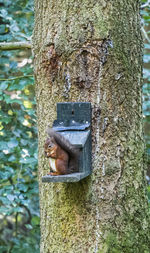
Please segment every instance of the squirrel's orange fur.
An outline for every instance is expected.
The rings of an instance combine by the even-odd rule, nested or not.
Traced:
[[[44,145],[45,153],[46,157],[49,158],[50,162],[50,170],[53,171],[48,174],[52,175],[62,175],[69,174],[75,172],[77,172],[78,166],[78,153],[74,146],[65,138],[60,134],[52,129],[47,128],[49,129],[47,131],[50,137],[46,139],[45,146]]]

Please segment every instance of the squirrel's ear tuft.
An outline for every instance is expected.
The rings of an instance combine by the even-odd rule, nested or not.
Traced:
[[[55,144],[56,144],[55,138],[54,137],[50,137],[50,141]]]
[[[50,138],[47,138],[45,142],[45,144],[48,144],[50,142]]]
[[[46,131],[49,136],[52,137],[54,136],[55,131],[51,128],[48,127]]]

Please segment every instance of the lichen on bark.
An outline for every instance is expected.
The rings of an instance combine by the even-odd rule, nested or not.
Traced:
[[[145,173],[143,163],[143,154],[144,150],[142,130],[141,95],[142,40],[140,30],[139,0],[115,0],[111,1],[105,0],[93,1],[89,0],[77,1],[72,0],[44,1],[35,0],[35,26],[33,39],[35,58],[36,91],[39,137],[39,177],[41,220],[41,253],[56,252],[99,253],[125,253],[139,253],[143,252],[148,253],[150,249],[149,222],[148,204],[146,196],[146,190]],[[41,177],[48,172],[48,165],[44,156],[43,147],[46,136],[46,125],[51,125],[56,116],[56,103],[64,101],[87,101],[92,103],[92,162],[93,172],[91,176],[78,183],[72,183],[42,184]]]

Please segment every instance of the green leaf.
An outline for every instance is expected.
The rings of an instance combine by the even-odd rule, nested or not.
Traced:
[[[7,144],[8,143],[4,141],[0,141],[0,150],[4,150],[8,148]]]
[[[26,146],[28,142],[29,141],[25,139],[21,139],[21,144],[24,146]]]
[[[13,162],[16,161],[16,157],[13,155],[11,155],[8,160],[9,162]]]
[[[7,171],[4,172],[0,171],[0,179],[3,180],[8,180],[10,178],[11,174]]]
[[[0,85],[0,90],[4,90],[7,89],[8,85],[8,83],[3,81]]]
[[[8,208],[3,206],[4,207],[0,207],[0,213],[5,215],[9,214],[9,212]]]
[[[40,223],[40,218],[37,216],[33,216],[35,217],[32,217],[31,223],[33,226],[41,224]]]
[[[10,203],[9,199],[8,199],[5,197],[0,196],[0,201],[5,205],[9,205]]]
[[[9,148],[13,148],[18,146],[18,141],[15,139],[11,139],[7,144]]]
[[[9,201],[13,202],[15,200],[16,196],[11,194],[8,194],[7,197],[9,200]]]
[[[20,191],[27,192],[28,188],[28,185],[24,184],[17,184],[17,187]]]
[[[7,252],[8,247],[6,246],[0,246],[0,251],[1,253],[6,252]]]
[[[4,18],[7,18],[8,14],[7,10],[5,9],[1,9],[0,12],[0,16]]]
[[[30,224],[26,224],[25,226],[26,228],[31,230],[33,228]]]

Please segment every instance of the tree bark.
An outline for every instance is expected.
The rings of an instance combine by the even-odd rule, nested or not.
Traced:
[[[78,253],[131,252],[136,253],[149,252],[150,247],[148,203],[146,193],[145,171],[143,158],[144,150],[142,127],[142,119],[141,98],[142,40],[140,28],[139,0],[98,0],[94,1],[88,0],[81,1],[69,0],[42,0],[35,0],[35,24],[33,40],[35,59],[36,92],[39,140],[39,177],[41,224],[41,253],[57,252]],[[48,162],[44,155],[43,147],[46,137],[46,129],[56,118],[56,103],[65,101],[82,102],[92,102],[92,166],[93,172],[91,176],[77,183],[41,183],[41,177],[49,172]]]

